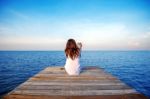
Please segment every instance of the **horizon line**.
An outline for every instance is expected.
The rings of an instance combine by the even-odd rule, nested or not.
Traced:
[[[86,51],[150,51],[150,50],[146,50],[136,49],[137,50],[133,49],[134,50],[131,49],[129,50],[82,50],[83,52]],[[0,50],[1,51],[65,51],[63,50]]]

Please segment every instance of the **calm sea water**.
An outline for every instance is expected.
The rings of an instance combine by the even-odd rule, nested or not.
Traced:
[[[81,65],[84,66],[99,66],[108,72],[116,76],[127,84],[133,87],[138,91],[150,97],[150,51],[86,51],[82,53],[81,61]],[[17,86],[28,79],[30,77],[37,73],[48,66],[63,66],[65,63],[65,56],[63,51],[0,51],[0,95],[2,95],[7,93],[12,90]]]

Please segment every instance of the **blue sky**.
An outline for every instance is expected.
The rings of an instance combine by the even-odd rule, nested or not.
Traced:
[[[83,50],[150,50],[150,0],[0,0],[0,50],[64,50],[65,44],[68,38],[74,38],[78,42],[83,42]]]

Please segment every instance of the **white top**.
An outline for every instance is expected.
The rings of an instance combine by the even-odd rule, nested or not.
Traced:
[[[79,57],[78,57],[73,60],[69,57],[67,58],[66,59],[65,69],[66,71],[69,75],[79,75],[80,71],[80,68]]]

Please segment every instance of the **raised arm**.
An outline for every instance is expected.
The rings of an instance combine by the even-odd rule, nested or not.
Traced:
[[[82,43],[80,42],[78,43],[77,44],[80,50],[82,49]]]

